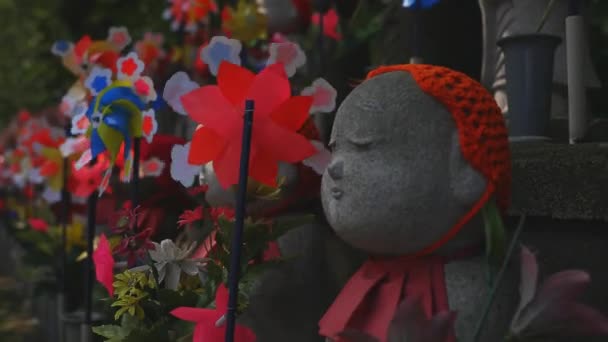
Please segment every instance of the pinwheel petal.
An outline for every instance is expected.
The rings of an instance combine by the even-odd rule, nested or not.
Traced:
[[[253,125],[253,135],[262,150],[269,154],[274,159],[290,163],[296,163],[304,160],[316,154],[317,150],[305,137],[297,133],[289,131],[269,120],[263,124]]]
[[[203,126],[199,128],[194,132],[188,157],[188,163],[194,165],[202,165],[216,159],[222,152],[225,148],[225,141],[211,129]]]
[[[256,155],[252,158],[249,173],[252,178],[257,181],[265,185],[272,187],[276,187],[277,185],[278,165],[277,161],[269,157],[265,154],[260,153],[256,153]]]
[[[182,104],[189,116],[196,122],[212,129],[222,136],[226,137],[230,136],[233,131],[234,122],[240,117],[231,103],[222,93],[218,86],[204,86],[193,91],[181,97]]]
[[[238,184],[240,157],[240,145],[234,144],[230,144],[218,158],[219,159],[214,160],[213,165],[218,181],[222,188],[226,189],[233,185]]]
[[[277,64],[273,64],[257,74],[255,78],[248,89],[246,98],[254,101],[255,105],[255,116],[258,117],[268,116],[277,108],[291,96],[291,87],[288,79],[281,65]],[[272,66],[279,65],[280,70]]]
[[[290,98],[282,104],[274,111],[272,112],[271,117],[274,122],[290,131],[298,131],[303,125],[309,117],[309,112],[313,102],[313,98],[310,96],[295,96]]]
[[[218,86],[223,94],[233,105],[238,107],[243,106],[248,89],[255,79],[255,74],[245,68],[235,64],[224,61],[220,64],[217,78]]]
[[[213,321],[214,322],[219,318],[215,310],[198,308],[184,307],[178,307],[170,312],[173,316],[182,320],[193,322],[209,321],[209,322]]]
[[[92,158],[94,158],[105,151],[106,151],[106,146],[104,143],[104,141],[98,132],[98,130],[93,130],[91,133],[90,142],[91,140],[91,152]]]
[[[100,124],[98,128],[92,133],[99,136],[105,147],[109,151],[110,157],[110,162],[114,163],[118,154],[120,150],[121,145],[123,141],[123,134],[116,130],[104,124]],[[91,144],[93,147],[93,134],[91,140]]]

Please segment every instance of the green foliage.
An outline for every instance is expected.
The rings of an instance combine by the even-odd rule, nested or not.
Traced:
[[[4,44],[0,54],[0,83],[2,87],[0,94],[0,121],[4,122],[21,108],[42,109],[57,102],[66,88],[69,81],[59,63],[50,52],[51,43],[56,39],[66,35],[67,27],[59,16],[60,1],[54,0],[0,0],[0,21],[4,27],[0,31],[0,40]]]
[[[505,228],[499,211],[494,201],[491,201],[486,204],[482,210],[485,226],[486,248],[486,254],[491,271],[496,271],[504,262],[507,244]]]

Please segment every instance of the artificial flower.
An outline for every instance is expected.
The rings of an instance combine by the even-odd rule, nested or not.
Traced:
[[[339,31],[339,17],[335,9],[332,8],[323,15],[323,34],[328,37],[332,39],[337,41],[342,40],[342,35]],[[320,13],[316,13],[312,16],[311,20],[314,25],[319,26],[320,24]]]
[[[171,26],[172,30],[177,31],[180,27],[184,27],[187,32],[192,32],[196,31],[197,25],[206,19],[211,12],[217,12],[218,8],[215,0],[168,0],[172,4],[163,13],[163,18],[167,20],[172,20]]]
[[[166,83],[163,93],[163,98],[176,113],[183,115],[187,115],[187,114],[183,107],[180,99],[182,95],[186,94],[198,88],[200,86],[197,83],[191,80],[187,73],[181,71],[174,73]]]
[[[187,94],[182,97],[182,104],[192,119],[202,125],[194,133],[188,160],[191,164],[202,165],[212,161],[219,183],[225,188],[238,183],[239,163],[240,158],[245,98],[254,101],[253,130],[251,144],[251,158],[249,174],[253,179],[270,186],[276,186],[278,171],[278,162],[297,163],[315,154],[316,150],[305,137],[297,133],[307,119],[312,101],[312,97],[300,96],[291,97],[291,89],[289,81],[281,64],[272,64],[257,75],[244,68],[224,61],[220,66],[217,86],[204,86]]]
[[[163,171],[166,163],[158,158],[154,157],[149,159],[142,162],[141,166],[140,175],[143,177],[159,177]]]
[[[126,27],[111,27],[109,30],[107,41],[113,44],[119,51],[123,49],[131,43],[132,39]]]
[[[149,251],[150,257],[154,262],[154,266],[158,273],[158,279],[159,283],[164,281],[165,288],[172,290],[177,290],[182,272],[192,276],[199,274],[199,260],[188,259],[197,243],[191,244],[188,248],[184,249],[180,248],[170,239],[165,239],[160,243],[153,242],[154,248]],[[149,270],[149,266],[145,265],[132,269],[138,271]]]
[[[181,183],[184,187],[189,187],[193,185],[196,176],[200,173],[201,167],[197,165],[190,164],[189,159],[189,155],[191,147],[191,142],[186,143],[188,144],[182,145],[177,144],[172,147],[171,154],[171,166],[170,171],[172,179]]]
[[[158,130],[158,123],[156,119],[155,111],[153,109],[150,109],[142,111],[142,131],[143,135],[148,143],[151,143],[154,137]]]
[[[95,66],[87,77],[84,82],[85,87],[89,90],[92,95],[98,95],[101,91],[110,86],[112,82],[112,70],[105,68]]]
[[[143,39],[135,43],[135,50],[138,55],[142,60],[146,66],[151,65],[159,59],[165,56],[166,52],[162,49],[162,45],[164,40],[163,34],[159,33],[146,32]]]
[[[306,63],[306,56],[304,52],[297,43],[289,42],[285,42],[283,43],[271,43],[269,47],[269,57],[267,63],[269,65],[277,63],[281,63],[284,67],[288,77],[292,77],[296,73],[297,69],[305,65]]]
[[[89,118],[87,117],[86,112],[82,113],[79,113],[74,115],[71,120],[72,124],[71,125],[71,129],[70,133],[75,136],[82,135],[86,133],[89,128],[90,124]]]
[[[337,91],[329,82],[322,78],[319,78],[313,81],[312,85],[302,90],[301,95],[313,97],[313,103],[310,109],[310,113],[330,113],[335,109],[336,105]]]
[[[104,158],[99,158],[95,165],[84,165],[78,169],[74,164],[71,175],[71,184],[69,185],[70,191],[77,197],[84,198],[88,198],[91,194],[97,190],[101,183],[104,173],[109,166],[108,161]]]
[[[114,279],[114,266],[115,262],[112,253],[110,245],[105,235],[101,234],[97,248],[93,251],[93,260],[95,267],[96,278],[107,290],[110,296],[113,297],[114,293],[113,281]]]
[[[214,36],[211,40],[203,49],[202,47],[200,58],[207,64],[212,75],[216,76],[220,65],[224,61],[237,65],[241,65],[241,60],[240,56],[242,48],[241,42],[235,39],[231,39],[223,36]]]
[[[74,43],[64,40],[60,40],[55,42],[52,46],[51,50],[52,54],[56,56],[63,57],[65,56],[72,51],[74,47]]]
[[[522,247],[521,254],[521,268],[520,303],[511,323],[509,337],[515,340],[532,339],[539,337],[573,335],[608,335],[608,317],[585,304],[576,301],[583,293],[590,283],[590,277],[586,272],[578,270],[563,271],[551,276],[538,288],[538,264],[535,256],[527,247]]]
[[[133,84],[137,94],[141,96],[146,102],[152,102],[157,99],[157,95],[153,82],[151,78],[147,76],[143,76],[135,81]]]
[[[42,199],[44,199],[45,202],[49,204],[53,204],[58,203],[61,199],[61,192],[53,190],[50,186],[46,186],[44,190],[41,195]]]
[[[201,206],[200,206],[192,210],[186,210],[181,214],[177,223],[179,228],[184,227],[182,226],[190,225],[195,222],[203,219],[204,215],[203,207]]]
[[[268,19],[266,15],[261,11],[260,6],[257,2],[244,0],[238,0],[236,8],[225,6],[222,21],[224,32],[228,33],[231,37],[249,44],[253,43],[258,40],[265,40],[267,37],[267,23]]]
[[[84,235],[85,227],[85,223],[86,217],[74,216],[71,223],[66,226],[66,251],[70,251],[75,247],[86,247],[87,242]]]
[[[117,68],[118,72],[117,77],[120,80],[129,80],[134,81],[138,79],[143,71],[145,67],[144,63],[139,58],[136,52],[131,52],[125,56],[118,59],[117,64]]]
[[[33,230],[45,233],[48,232],[49,226],[49,225],[45,220],[38,218],[31,218],[27,220],[28,225],[29,225]]]
[[[222,342],[225,340],[226,328],[226,324],[217,324],[218,320],[220,322],[227,311],[228,297],[228,291],[222,284],[216,291],[215,303],[216,309],[183,307],[179,307],[171,311],[171,315],[183,320],[196,323],[193,336],[193,342],[205,341],[212,342]],[[256,341],[256,337],[252,330],[246,327],[237,324],[235,328],[235,342],[252,342]]]
[[[59,150],[63,158],[69,157],[73,155],[82,153],[90,148],[90,143],[88,139],[84,136],[80,136],[76,137],[69,137],[60,145]]]

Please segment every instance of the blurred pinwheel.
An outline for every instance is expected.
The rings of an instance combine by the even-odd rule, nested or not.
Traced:
[[[125,165],[127,176],[130,175],[130,166],[132,162],[131,148],[134,140],[145,136],[149,139],[154,135],[156,126],[153,110],[147,109],[149,103],[157,97],[150,77],[140,76],[145,66],[135,53],[131,53],[119,59],[116,64],[117,74],[117,80],[113,80],[113,74],[111,70],[97,67],[93,69],[85,81],[85,85],[93,96],[86,112],[86,116],[90,124],[85,135],[90,138],[90,154],[85,154],[87,158],[95,159],[101,154],[107,152],[110,164],[100,188],[100,194],[102,194],[122,146],[124,160],[128,161]]]

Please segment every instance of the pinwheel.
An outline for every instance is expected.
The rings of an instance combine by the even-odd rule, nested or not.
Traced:
[[[122,144],[124,143],[124,158],[129,160],[130,156],[132,138],[142,138],[142,133],[143,117],[142,112],[146,107],[145,103],[136,92],[130,81],[116,81],[109,86],[105,88],[95,97],[94,97],[86,114],[91,124],[86,134],[90,138],[91,148],[91,158],[96,158],[102,153],[107,151],[110,159],[110,168],[114,165]]]
[[[441,1],[439,0],[403,0],[402,6],[408,9],[414,11],[412,27],[413,26],[412,32],[413,50],[412,56],[410,59],[410,63],[415,63],[419,64],[422,63],[420,43],[420,39],[421,35],[419,22],[420,20],[418,12],[421,10],[429,9]]]

